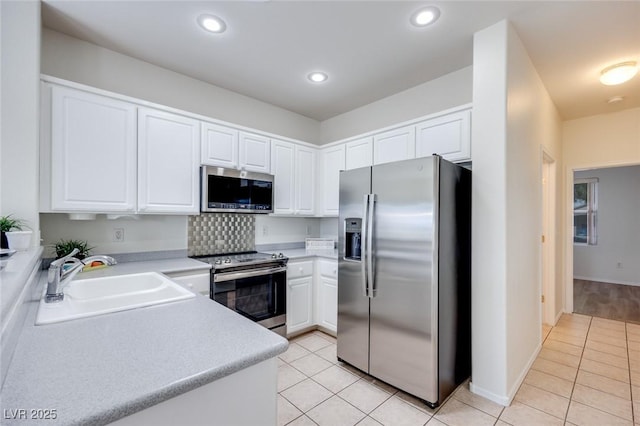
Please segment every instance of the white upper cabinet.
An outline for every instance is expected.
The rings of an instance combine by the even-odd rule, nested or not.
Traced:
[[[270,173],[270,144],[271,146],[270,139],[264,136],[241,131],[239,134],[239,168],[243,170],[266,173]]]
[[[421,122],[416,125],[416,157],[425,157],[435,153],[440,155],[445,159],[453,162],[460,161],[467,161],[471,160],[470,126],[471,116],[471,110],[464,110]]]
[[[295,207],[294,203],[295,191],[295,148],[294,144],[288,142],[277,140],[272,140],[271,151],[271,172],[275,177],[273,196],[274,202],[274,214],[293,214]]]
[[[43,111],[42,116],[43,128],[41,139],[41,211],[134,212],[136,207],[136,109],[134,105],[111,98],[64,87],[43,85]]]
[[[200,122],[190,118],[162,111],[141,107],[138,112],[138,210],[145,213],[194,214],[199,214],[199,171],[200,149]]]
[[[239,164],[238,158],[239,156],[239,132],[235,129],[206,122],[202,122],[201,145],[201,164],[206,165],[218,166],[228,168],[237,169]]]
[[[316,175],[316,149],[299,145],[296,145],[295,155],[296,185],[295,209],[297,214],[310,215],[315,214],[315,197]]]
[[[272,139],[271,152],[271,172],[275,177],[274,200],[274,214],[286,214],[313,215],[315,211],[315,189],[316,149],[280,140]]]
[[[415,126],[411,125],[376,134],[373,137],[373,164],[379,164],[415,158]]]
[[[345,169],[345,144],[338,145],[326,148],[321,151],[322,161],[322,187],[321,191],[322,197],[322,214],[329,216],[337,216],[339,212],[339,172]]]
[[[371,166],[373,163],[373,137],[370,136],[349,142],[346,145],[346,170],[349,170],[357,168]]]

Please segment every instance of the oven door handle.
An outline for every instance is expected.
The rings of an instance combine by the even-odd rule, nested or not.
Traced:
[[[214,282],[221,282],[228,281],[245,278],[254,277],[273,274],[274,273],[285,272],[287,268],[285,266],[281,267],[269,268],[247,271],[240,271],[224,273],[214,273]]]

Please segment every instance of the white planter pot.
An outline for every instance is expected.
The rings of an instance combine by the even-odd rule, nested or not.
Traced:
[[[32,235],[33,231],[30,230],[26,231],[10,231],[5,233],[8,241],[9,248],[18,251],[24,251],[29,249]]]

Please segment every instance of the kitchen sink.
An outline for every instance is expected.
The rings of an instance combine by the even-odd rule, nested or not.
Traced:
[[[84,279],[78,279],[71,281],[63,290],[64,298],[61,302],[46,303],[43,297],[40,303],[36,319],[36,325],[48,324],[105,314],[183,300],[195,297],[195,294],[163,275],[155,272],[143,273]]]

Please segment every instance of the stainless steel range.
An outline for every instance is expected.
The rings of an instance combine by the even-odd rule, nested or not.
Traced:
[[[210,298],[250,319],[283,336],[286,334],[286,266],[288,258],[280,254],[262,253],[253,251],[209,256],[195,256],[194,258],[212,265],[210,287]]]

